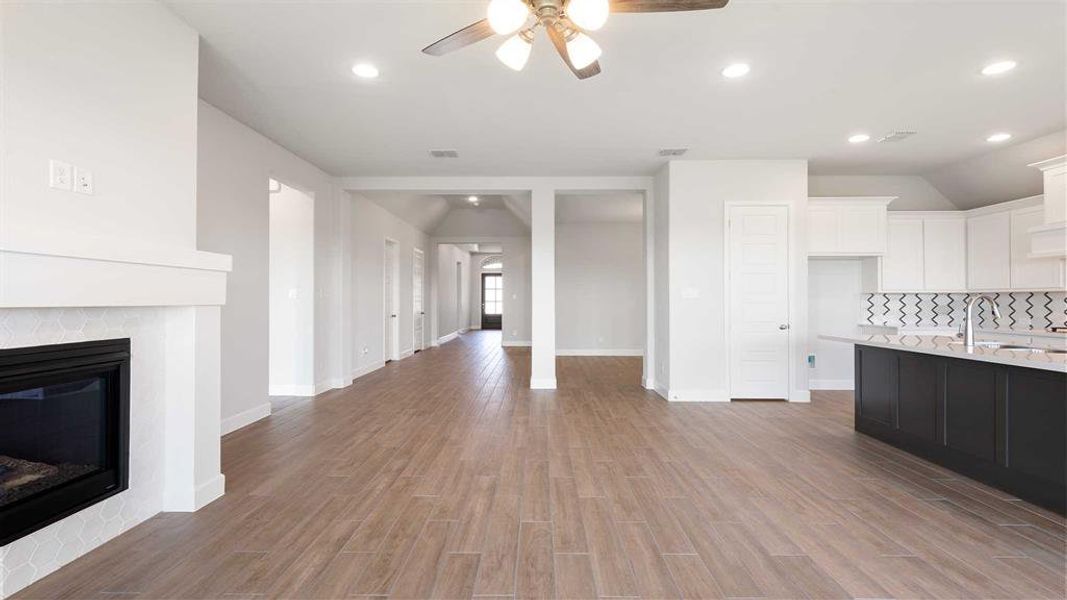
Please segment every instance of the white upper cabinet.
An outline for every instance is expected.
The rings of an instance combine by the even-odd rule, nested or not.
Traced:
[[[1011,288],[1011,213],[1006,211],[972,216],[967,219],[967,269],[969,289],[978,291],[1005,290]]]
[[[820,197],[809,199],[808,224],[809,256],[880,256],[886,253],[887,206],[896,197]]]
[[[928,291],[958,291],[967,289],[967,264],[966,260],[967,240],[966,220],[962,215],[931,216],[923,219],[924,277],[924,289]]]
[[[959,213],[936,212],[924,213],[891,213],[888,218],[888,251],[881,261],[881,292],[939,292],[962,291],[967,289],[966,246],[967,235],[965,218]]]
[[[921,218],[890,216],[888,220],[888,250],[882,261],[882,279],[881,286],[883,291],[922,291],[924,287],[924,224]]]
[[[1054,258],[1030,258],[1031,243],[1030,234],[1031,229],[1044,224],[1045,207],[1039,206],[1031,208],[1019,209],[1010,212],[1010,283],[1012,289],[1027,290],[1063,289],[1064,285],[1062,262]]]

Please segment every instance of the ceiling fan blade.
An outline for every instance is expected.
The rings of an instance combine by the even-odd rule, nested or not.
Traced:
[[[422,50],[423,53],[435,56],[440,56],[455,51],[493,36],[495,33],[489,25],[488,19],[483,19],[464,28],[428,46]]]
[[[570,59],[563,33],[552,26],[545,27],[545,29],[557,51],[568,67],[578,78],[583,80],[594,76],[600,74],[601,70],[598,60],[589,65],[581,69],[576,68]]]
[[[642,13],[688,11],[715,9],[722,8],[728,4],[729,0],[611,0],[610,9],[612,13]]]

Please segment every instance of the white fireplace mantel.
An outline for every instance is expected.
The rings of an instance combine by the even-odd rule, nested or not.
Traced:
[[[194,250],[150,247],[121,248],[53,241],[46,248],[22,246],[15,244],[0,244],[0,308],[152,306],[220,306],[226,301],[226,275],[232,268],[231,256]]]

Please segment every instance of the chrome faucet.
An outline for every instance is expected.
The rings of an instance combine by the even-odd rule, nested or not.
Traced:
[[[975,306],[979,304],[984,300],[991,306],[995,319],[1000,319],[1001,317],[999,309],[993,297],[985,294],[974,296],[967,304],[964,325],[964,346],[968,349],[972,349],[975,347],[974,330],[974,312]]]

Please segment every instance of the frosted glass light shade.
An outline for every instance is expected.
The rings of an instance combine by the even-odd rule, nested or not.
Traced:
[[[531,53],[532,44],[520,35],[514,35],[503,43],[496,51],[496,56],[503,64],[516,71],[521,71],[526,65]]]
[[[600,56],[602,51],[599,45],[590,37],[582,33],[578,33],[574,38],[567,42],[567,50],[572,64],[578,69],[582,69],[588,66],[597,60]]]
[[[609,0],[571,0],[566,7],[566,15],[572,22],[582,29],[588,31],[596,31],[603,27],[607,20],[609,15]]]
[[[529,7],[520,0],[491,0],[487,15],[490,26],[497,34],[507,35],[515,32],[523,26],[529,16]]]

